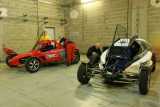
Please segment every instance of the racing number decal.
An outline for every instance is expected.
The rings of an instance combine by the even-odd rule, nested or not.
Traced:
[[[59,49],[57,50],[52,50],[48,53],[46,55],[46,59],[59,58],[60,56],[59,52],[60,53],[65,51],[65,49]]]
[[[46,57],[46,59],[51,59],[57,57],[59,57],[58,54],[47,54]]]
[[[57,57],[58,57],[58,54],[53,54],[49,55],[50,58]]]

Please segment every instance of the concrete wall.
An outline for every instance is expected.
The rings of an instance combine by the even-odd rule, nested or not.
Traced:
[[[25,53],[31,50],[36,41],[37,33],[37,4],[36,0],[1,0],[1,6],[0,8],[4,8],[7,9],[8,13],[7,11],[8,16],[7,17],[0,20],[0,57],[1,55],[0,60],[3,61],[4,61],[7,55],[2,51],[2,44],[5,43],[7,47],[12,49],[16,51],[18,53]],[[56,29],[56,37],[58,40],[59,36],[65,35],[64,34],[64,28],[61,24],[61,19],[64,19],[64,12],[60,5],[54,5],[57,4],[63,4],[63,0],[39,0],[39,9],[40,33],[45,27],[55,27]],[[44,24],[43,19],[44,15],[45,16],[49,18],[46,21],[50,22],[48,24]],[[25,22],[23,22],[23,13],[27,14],[26,20],[27,19],[29,20]]]
[[[100,42],[103,46],[107,45],[108,47],[111,43],[115,28],[116,24],[120,24],[127,28],[127,4],[128,0],[99,0],[101,1],[85,4],[79,4],[81,0],[68,0],[68,3],[66,0],[65,4],[69,4],[73,3],[71,7],[67,9],[66,7],[65,11],[65,17],[68,18],[68,23],[65,27],[66,32],[66,36],[76,42],[78,48],[80,49],[81,53],[86,53],[89,46],[93,45],[97,42]],[[129,0],[129,31],[129,37],[136,35],[139,35],[139,37],[145,39],[150,42],[153,46],[153,50],[157,55],[158,60],[160,60],[160,36],[159,38],[160,32],[160,20],[159,22],[160,16],[160,7],[156,7],[151,5],[151,0]],[[79,18],[75,19],[70,18],[70,14],[72,10],[76,10],[78,13],[78,17]],[[75,7],[74,4],[78,2],[79,2]]]
[[[156,54],[159,61],[160,59],[160,7],[155,7],[150,4],[148,6],[148,32],[147,30],[148,36],[148,41],[152,43],[153,49],[153,50]]]
[[[160,16],[160,7],[156,7],[156,5],[152,5],[151,2],[151,1],[156,2],[156,0],[132,0],[132,35],[134,35],[136,34],[140,36],[140,37],[145,39],[151,43],[153,48],[153,52],[156,53],[157,59],[160,60],[160,35],[159,37],[160,33],[160,20],[159,22]],[[137,27],[136,25],[137,23]]]
[[[100,42],[104,46],[108,46],[111,44],[115,29],[116,24],[120,24],[126,28],[127,28],[127,10],[128,0],[100,0],[96,2],[85,4],[81,4],[81,0],[40,0],[39,7],[39,19],[41,20],[40,25],[40,32],[43,30],[45,26],[50,27],[56,27],[56,31],[57,41],[60,37],[65,36],[73,40],[77,44],[77,48],[79,48],[81,53],[85,54],[90,46],[95,44],[96,42]],[[5,43],[7,47],[13,49],[19,53],[25,53],[31,50],[36,40],[37,32],[37,23],[36,18],[37,14],[36,10],[37,10],[36,0],[0,0],[0,8],[6,8],[8,11],[8,17],[0,20],[0,60],[4,60],[6,56],[2,51],[2,44]],[[129,37],[134,35],[138,35],[143,38],[149,41],[153,46],[153,50],[157,55],[160,60],[160,41],[159,43],[160,37],[159,38],[160,30],[160,12],[159,14],[160,9],[151,5],[151,0],[129,0]],[[50,17],[46,20],[50,22],[44,26],[42,21],[44,16]],[[65,19],[63,18],[67,18],[67,24],[61,26],[61,19]],[[23,13],[27,14],[26,18],[30,20],[23,23],[23,17]],[[72,16],[71,12],[74,12],[73,16],[76,16],[76,10],[77,12],[77,18],[74,19],[69,16]],[[69,5],[62,8],[58,4],[62,4]],[[14,19],[18,16],[19,18]]]
[[[128,0],[103,0],[99,1],[87,4],[79,5],[74,6],[67,9],[66,9],[65,13],[65,17],[68,18],[68,23],[65,27],[66,33],[66,37],[67,37],[73,40],[77,44],[77,48],[79,48],[81,52],[81,53],[86,54],[88,48],[98,42],[99,42],[103,45],[101,46],[108,46],[111,44],[115,30],[117,24],[120,24],[126,28],[127,28],[127,16]],[[132,5],[130,1],[129,16],[129,37],[131,34],[131,27],[132,19],[131,15],[132,9]],[[72,19],[70,16],[70,15],[73,10],[77,11],[78,13],[78,18],[76,19]],[[80,0],[74,0],[74,2],[80,2]],[[71,0],[68,4],[69,4],[73,1]]]
[[[147,33],[148,27],[148,8],[149,2],[147,2],[151,0],[132,0],[132,35],[137,35],[146,40],[148,39],[148,31]]]

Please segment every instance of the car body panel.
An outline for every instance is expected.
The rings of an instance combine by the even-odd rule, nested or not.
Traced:
[[[153,63],[151,59],[152,57],[152,52],[148,51],[146,55],[137,61],[135,62],[127,68],[126,67],[125,71],[122,72],[127,73],[135,73],[139,75],[140,71],[139,69],[140,69],[141,64],[146,63],[144,64],[150,67]]]
[[[149,66],[151,66],[153,64],[152,59],[152,52],[148,50],[152,49],[151,48],[151,45],[146,41],[143,39],[136,39],[137,42],[138,40],[141,44],[141,42],[145,42],[146,45],[150,46],[148,49],[145,47],[142,46],[141,48],[146,48],[145,50],[140,50],[142,51],[138,53],[133,60],[129,63],[132,63],[122,72],[127,73],[134,73],[139,74],[140,72],[140,70],[139,69],[141,64],[144,63]],[[101,60],[99,64],[100,69],[102,70],[104,68],[103,65],[103,63],[104,65],[106,61],[106,57],[108,56],[109,49],[107,49],[107,50],[103,52],[101,56]],[[128,39],[121,39],[117,41],[114,45],[114,46],[118,46],[120,47],[129,46],[128,42],[127,44],[126,41],[131,41]],[[123,43],[125,44],[120,44]]]

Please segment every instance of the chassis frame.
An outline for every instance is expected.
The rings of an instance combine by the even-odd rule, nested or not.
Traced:
[[[107,77],[109,75],[107,73],[107,76],[106,75],[106,70],[105,72],[103,68],[103,70],[97,67],[99,65],[97,64],[91,67],[88,67],[88,65],[92,65],[91,62],[82,62],[81,64],[85,65],[86,76],[90,78],[92,78],[96,77],[97,74],[100,74],[102,76],[102,80],[103,79],[107,82],[113,82],[128,83],[135,83],[139,84],[139,75],[135,73],[119,73],[118,76],[124,76],[118,79],[119,80],[112,80],[114,81],[107,80],[109,79],[104,77]],[[151,73],[153,68],[153,65],[151,66],[150,67],[143,64],[142,63],[139,69],[140,72],[142,70],[147,71]]]

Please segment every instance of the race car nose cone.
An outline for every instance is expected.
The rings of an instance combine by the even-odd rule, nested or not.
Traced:
[[[20,65],[20,63],[18,59],[12,59],[8,61],[8,64],[11,66],[15,66]]]

